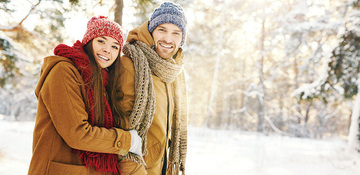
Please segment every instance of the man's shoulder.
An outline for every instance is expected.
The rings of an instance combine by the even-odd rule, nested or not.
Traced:
[[[121,64],[121,68],[124,69],[125,69],[133,73],[134,72],[135,72],[134,68],[134,64],[132,60],[128,57],[126,55],[122,55],[124,56],[121,56],[120,60]]]

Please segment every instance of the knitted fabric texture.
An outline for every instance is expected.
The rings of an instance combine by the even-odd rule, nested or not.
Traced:
[[[135,41],[132,43],[126,43],[123,52],[127,56],[134,62],[135,72],[135,103],[133,109],[133,111],[130,116],[131,125],[131,129],[136,129],[143,140],[143,155],[147,155],[147,149],[146,145],[147,140],[146,135],[154,117],[155,109],[155,95],[152,77],[152,72],[164,82],[174,84],[175,109],[173,119],[171,139],[172,141],[170,146],[169,163],[168,171],[178,175],[180,169],[184,174],[185,170],[185,163],[187,148],[187,113],[186,92],[184,74],[182,64],[173,59],[163,59],[152,49],[144,43],[140,41]],[[130,153],[128,159],[144,164],[143,158]]]
[[[157,26],[158,26],[165,23],[171,23],[177,26],[181,29],[182,33],[182,37],[181,46],[183,46],[185,42],[187,21],[183,10],[181,6],[173,3],[171,2],[164,2],[158,8],[154,10],[150,19],[148,29],[151,34]]]
[[[169,160],[169,166],[166,174],[173,175],[178,175],[181,170],[183,175],[185,174],[185,165],[187,149],[187,101],[186,97],[187,97],[186,91],[185,76],[184,72],[182,71],[179,76],[175,79],[174,83],[175,91],[174,95],[175,103],[174,119],[172,124],[171,135],[171,139],[172,141],[170,145]]]
[[[82,77],[84,81],[87,92],[90,108],[88,115],[88,122],[94,127],[94,108],[91,107],[94,105],[94,89],[90,85],[90,81],[92,77],[92,69],[90,65],[90,61],[83,47],[84,45],[78,40],[72,47],[62,44],[59,45],[55,48],[54,53],[56,55],[66,57],[72,60]],[[74,148],[74,152],[78,153],[81,160],[86,167],[95,167],[96,171],[116,173],[120,172],[118,165],[117,158],[117,154],[97,153],[88,151],[76,150]],[[114,127],[114,121],[110,107],[110,106],[104,94],[104,103],[105,107],[104,114],[104,120],[103,127],[110,128]],[[108,83],[107,80],[109,76],[107,71],[104,69],[102,69],[103,85],[105,89]]]
[[[88,21],[87,25],[87,29],[82,41],[84,45],[88,43],[91,40],[97,37],[102,36],[106,36],[111,37],[116,40],[119,43],[120,47],[120,52],[122,48],[124,40],[123,34],[121,26],[117,23],[113,21],[108,20],[107,17],[101,16],[97,17],[93,17]]]

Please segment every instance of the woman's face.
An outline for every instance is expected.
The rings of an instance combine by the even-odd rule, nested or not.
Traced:
[[[101,68],[106,68],[112,65],[117,58],[119,54],[120,49],[120,45],[116,40],[111,37],[105,36],[99,36],[101,37],[94,38],[92,44],[94,55],[96,61]]]

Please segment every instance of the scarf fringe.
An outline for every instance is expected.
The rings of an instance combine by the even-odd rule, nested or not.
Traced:
[[[167,173],[165,174],[170,175],[179,175],[180,173],[180,164],[178,163],[173,162],[169,162],[169,167],[168,165]],[[185,175],[185,171],[182,171],[182,175]]]
[[[128,160],[130,160],[137,163],[141,165],[144,165],[146,168],[147,166],[143,158],[143,157],[140,156],[132,153],[130,152],[129,152],[125,159]]]
[[[87,151],[75,150],[72,151],[75,152],[79,154],[79,158],[81,159],[83,163],[87,168],[94,167],[98,172],[102,172],[106,173],[107,172],[115,174],[119,173],[120,174],[121,174],[118,164],[117,155],[113,154],[96,153]]]

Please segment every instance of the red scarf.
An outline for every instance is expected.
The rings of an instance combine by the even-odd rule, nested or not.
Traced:
[[[90,86],[90,81],[92,77],[92,68],[90,65],[90,61],[84,49],[84,45],[78,40],[72,47],[62,44],[58,45],[54,50],[55,55],[61,56],[69,58],[73,62],[80,73],[86,85],[86,88],[90,105],[90,106],[94,106],[94,90],[92,86]],[[100,153],[78,150],[74,150],[74,152],[77,152],[84,165],[87,167],[95,167],[96,171],[116,173],[120,172],[118,165],[117,158],[117,154]],[[104,120],[103,127],[106,127],[108,129],[114,127],[114,121],[109,103],[104,94],[104,102],[105,108],[104,113]],[[88,114],[88,122],[94,127],[94,108],[91,108]],[[104,69],[102,69],[103,85],[105,89],[108,83],[107,80],[109,76],[107,71]]]

